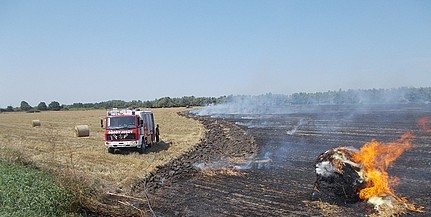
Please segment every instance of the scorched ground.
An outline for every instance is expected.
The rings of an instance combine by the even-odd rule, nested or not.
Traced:
[[[408,129],[415,134],[412,147],[401,155],[387,171],[390,175],[398,178],[398,184],[391,186],[398,197],[407,197],[410,203],[424,206],[424,213],[408,212],[408,216],[429,216],[431,195],[431,133],[417,124],[421,118],[431,116],[431,105],[387,105],[369,107],[345,106],[310,106],[304,109],[298,108],[286,114],[254,114],[226,115],[218,118],[204,117],[196,117],[207,127],[207,134],[195,150],[173,161],[136,185],[134,195],[142,197],[146,191],[154,213],[158,216],[348,216],[361,216],[373,214],[373,210],[363,202],[341,204],[336,201],[312,201],[313,186],[316,180],[315,161],[318,156],[327,150],[341,146],[350,146],[358,149],[366,143],[374,139],[384,142],[390,142],[398,138]],[[146,204],[137,204],[143,208]]]

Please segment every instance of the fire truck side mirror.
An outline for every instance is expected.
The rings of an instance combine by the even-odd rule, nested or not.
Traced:
[[[140,126],[144,125],[143,124],[143,120],[140,120]]]
[[[100,120],[101,128],[105,128],[104,127],[103,124],[104,126],[103,119]]]

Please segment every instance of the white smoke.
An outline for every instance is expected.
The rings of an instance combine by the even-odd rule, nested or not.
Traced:
[[[266,94],[267,95],[253,96],[234,96],[230,98],[227,102],[220,104],[213,105],[209,105],[201,109],[197,109],[192,111],[193,114],[201,116],[206,116],[219,117],[227,115],[235,115],[242,114],[246,115],[259,114],[287,114],[291,113],[289,105],[286,101],[286,96],[282,95]]]
[[[406,104],[413,103],[426,104],[430,103],[431,99],[429,92],[431,92],[431,88],[407,88],[390,89],[347,90],[343,90],[312,93],[295,93],[291,95],[273,94],[270,93],[256,96],[245,95],[237,96],[228,96],[226,102],[221,104],[211,105],[204,108],[192,111],[192,113],[201,116],[209,116],[220,117],[229,114],[289,114],[293,112],[316,112],[316,105],[349,105],[354,108],[357,107],[362,110],[371,105],[388,105],[393,106],[399,104]]]
[[[328,177],[334,175],[337,170],[336,169],[332,164],[332,163],[328,161],[324,161],[316,164],[316,174],[320,175],[324,177]]]
[[[271,157],[270,159],[271,153],[267,152],[262,158],[255,158],[249,159],[243,162],[238,162],[232,161],[228,159],[222,159],[209,162],[198,162],[193,164],[193,166],[196,170],[203,171],[215,171],[223,169],[231,169],[239,171],[240,170],[248,170],[253,168],[260,169],[269,169],[272,162],[272,161]]]
[[[295,125],[293,129],[287,131],[287,132],[288,135],[292,135],[296,133],[299,127],[300,127],[308,122],[309,121],[307,121],[304,119],[300,119],[299,123],[296,125]]]

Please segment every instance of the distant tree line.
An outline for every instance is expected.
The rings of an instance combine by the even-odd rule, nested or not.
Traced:
[[[183,107],[204,106],[204,105],[221,103],[225,101],[227,97],[223,96],[217,98],[215,97],[203,97],[185,96],[180,98],[176,98],[164,97],[159,99],[143,101],[139,100],[133,100],[128,102],[121,100],[113,100],[95,103],[74,103],[70,105],[60,105],[60,103],[56,101],[53,101],[47,105],[45,102],[41,102],[36,106],[32,107],[30,104],[25,101],[21,101],[20,107],[15,108],[9,105],[7,108],[0,108],[0,112],[5,112],[22,111],[29,112],[52,111],[67,110],[90,109],[98,109],[121,108],[160,108]]]
[[[344,90],[310,93],[295,93],[287,97],[287,101],[292,104],[367,104],[422,104],[431,102],[431,87],[413,88],[401,87],[403,88],[383,89],[350,90]]]
[[[120,100],[113,100],[95,103],[74,103],[70,105],[60,105],[58,101],[53,101],[47,105],[45,102],[40,102],[37,106],[31,107],[26,101],[22,101],[19,108],[13,108],[11,105],[6,108],[0,108],[0,112],[24,111],[29,112],[48,111],[46,110],[54,111],[74,109],[98,109],[121,108],[127,108],[131,107],[138,108],[161,108],[180,107],[203,106],[213,104],[218,104],[233,101],[240,99],[252,99],[261,100],[263,106],[297,104],[388,104],[420,104],[431,103],[431,87],[412,88],[402,87],[403,88],[383,89],[349,90],[344,90],[310,93],[300,92],[289,95],[275,94],[270,93],[257,96],[251,96],[247,95],[237,96],[205,97],[186,96],[179,98],[164,97],[159,99],[143,101],[139,100],[126,101]]]
[[[62,105],[60,105],[60,103],[56,101],[53,101],[47,106],[45,102],[40,102],[37,106],[33,107],[28,103],[25,101],[21,101],[20,106],[21,107],[15,108],[11,106],[7,106],[6,108],[0,108],[0,112],[10,112],[17,111],[34,112],[47,111],[49,110],[54,111],[58,111],[63,109],[65,107]]]
[[[96,109],[123,108],[160,108],[183,107],[202,106],[210,104],[215,104],[222,103],[226,97],[224,96],[216,98],[217,97],[203,97],[185,96],[181,98],[176,98],[164,97],[159,99],[143,101],[139,100],[133,100],[128,102],[121,100],[113,100],[96,103],[74,103],[71,105],[66,105],[65,108],[70,109]]]
[[[289,95],[277,94],[270,94],[272,93],[256,96],[249,96],[245,95],[241,96],[228,97],[227,101],[233,102],[237,102],[246,104],[250,102],[258,102],[263,105],[270,106],[293,105],[299,105],[310,104],[323,105],[364,104],[426,104],[431,103],[431,87],[421,88],[413,88],[401,87],[403,88],[383,89],[349,90],[344,90],[321,92],[310,93],[300,92]]]

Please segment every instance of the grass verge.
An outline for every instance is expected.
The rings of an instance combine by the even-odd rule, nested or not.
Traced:
[[[77,216],[74,214],[76,206],[73,196],[69,191],[55,183],[50,173],[37,169],[38,168],[2,161],[0,161],[0,216],[12,216],[16,217],[21,216],[41,216],[45,217],[54,216]]]

